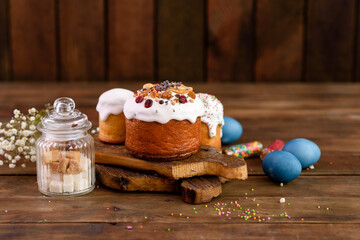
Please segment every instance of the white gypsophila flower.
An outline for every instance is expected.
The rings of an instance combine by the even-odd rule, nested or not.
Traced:
[[[36,130],[36,126],[34,125],[30,125],[29,129],[32,130]]]
[[[18,155],[13,158],[17,161],[21,159],[22,158]]]
[[[35,148],[31,148],[29,154],[32,155],[36,155],[36,149]]]
[[[15,168],[16,165],[11,163],[10,165],[9,163],[9,168]]]
[[[13,124],[15,123],[15,120],[11,119],[13,120],[9,120],[11,121],[8,123]]]
[[[7,137],[11,137],[13,134],[11,130],[7,130],[9,131],[4,132],[4,135]]]
[[[25,122],[21,122],[21,129],[25,129],[27,127],[27,123]]]
[[[34,144],[36,140],[35,138],[30,138],[29,140],[30,144]]]
[[[26,164],[24,162],[22,165],[21,163],[21,167],[25,168],[26,166]]]
[[[14,128],[12,129],[11,130],[14,135],[16,135],[18,132],[18,130]]]
[[[99,132],[99,127],[98,128],[97,126],[96,131]]]
[[[10,139],[11,142],[14,142],[15,140],[15,136],[11,136]]]
[[[21,112],[17,109],[16,108],[13,112],[14,115],[19,115]]]
[[[17,119],[21,116],[19,115],[14,115],[14,118]]]
[[[28,119],[31,121],[35,121],[35,117],[33,116],[32,116]]]
[[[27,137],[33,135],[34,132],[29,130],[24,130],[23,133],[24,136]]]
[[[18,139],[17,141],[16,139],[15,145],[17,146],[21,146],[21,147],[25,145],[24,141],[20,139]]]
[[[1,159],[0,161],[0,166],[4,165],[3,164],[3,161]]]
[[[30,155],[25,155],[25,159],[30,159]]]
[[[30,149],[30,148],[31,147],[27,146],[22,147],[25,149],[23,150],[27,150],[26,151]]]
[[[10,162],[12,163],[16,163],[17,161],[15,159]]]
[[[31,162],[35,162],[36,160],[36,156],[31,156],[31,160],[30,158]]]
[[[91,130],[91,134],[95,134],[96,132],[96,130]]]
[[[26,121],[26,117],[24,115],[21,119],[24,121]]]
[[[4,129],[0,129],[0,134],[4,134],[5,130]],[[0,127],[1,127],[1,126],[0,125]]]
[[[32,108],[28,110],[29,114],[34,114],[38,111],[34,108]]]
[[[20,152],[23,152],[23,148],[22,147],[18,147],[17,151],[18,149],[18,152],[22,153]]]
[[[6,128],[12,128],[13,126],[9,123],[7,123],[6,126]]]
[[[3,123],[1,122],[0,122],[0,126],[1,128]]]
[[[0,148],[0,155],[4,155],[4,150]]]
[[[16,147],[14,144],[9,144],[8,149],[8,151],[14,151]]]
[[[10,155],[8,155],[7,158],[8,160],[12,160],[14,158]]]

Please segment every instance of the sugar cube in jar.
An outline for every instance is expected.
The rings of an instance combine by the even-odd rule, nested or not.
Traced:
[[[75,109],[75,102],[70,98],[63,97],[55,100],[53,109],[43,117],[37,127],[41,134],[36,143],[37,163],[37,178],[39,191],[44,194],[49,196],[58,195],[82,195],[91,192],[95,186],[95,163],[94,140],[88,131],[91,127],[91,123],[88,119],[86,115]]]

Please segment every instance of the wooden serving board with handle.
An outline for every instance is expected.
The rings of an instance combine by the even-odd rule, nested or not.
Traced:
[[[229,179],[237,179],[244,180],[248,178],[246,162],[241,158],[240,158],[219,153],[217,148],[209,146],[202,146],[200,150],[195,154],[185,159],[176,161],[160,162],[149,161],[135,158],[129,154],[124,145],[118,145],[103,143],[95,137],[95,159],[96,163],[113,165],[149,172],[155,172],[166,177],[176,179],[187,178],[196,176],[209,175],[219,176]]]
[[[151,173],[138,172],[125,168],[107,165],[96,164],[96,169],[97,179],[104,185],[108,187],[122,191],[155,191],[162,192],[181,193],[183,201],[192,204],[199,204],[208,202],[222,193],[222,183],[226,183],[227,179],[221,178],[214,176],[201,176],[178,180]]]

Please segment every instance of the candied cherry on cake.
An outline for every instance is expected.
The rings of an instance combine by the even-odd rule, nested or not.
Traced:
[[[145,108],[150,108],[152,105],[153,101],[151,99],[147,99],[145,102]]]
[[[160,99],[159,104],[163,104],[164,102],[165,101],[161,100]]]
[[[142,96],[137,96],[135,99],[136,104],[137,103],[141,103],[144,99],[144,97]]]
[[[179,102],[185,104],[183,103],[187,103],[187,98],[183,95],[179,97]]]

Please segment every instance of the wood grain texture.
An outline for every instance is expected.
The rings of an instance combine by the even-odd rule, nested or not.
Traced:
[[[171,178],[167,178],[154,173],[138,172],[130,169],[107,165],[100,164],[96,164],[96,176],[99,181],[104,185],[111,188],[126,192],[127,191],[140,191],[163,192],[178,193],[180,189],[181,180],[176,180]]]
[[[90,1],[84,0],[61,0],[59,3],[59,17],[60,51],[61,69],[60,76],[63,81],[104,81],[105,56],[104,52],[105,48],[104,35],[104,0],[94,0]]]
[[[171,81],[194,82],[204,82],[204,39],[205,1],[201,0],[194,1],[190,0],[159,0],[157,6],[157,44],[156,42],[158,65],[158,80],[161,81],[168,79]]]
[[[255,239],[265,240],[272,238],[283,240],[287,240],[299,236],[304,239],[319,239],[321,236],[324,239],[342,239],[357,240],[359,231],[360,224],[306,224],[308,223],[282,225],[280,229],[278,224],[247,224],[245,228],[243,223],[237,223],[221,224],[213,223],[209,224],[195,223],[185,223],[173,224],[148,222],[146,223],[120,223],[116,224],[100,223],[59,223],[49,224],[45,223],[39,224],[31,224],[27,223],[17,224],[0,224],[0,237],[3,239],[10,239],[15,237],[19,240],[32,238],[45,239],[51,236],[52,239],[62,239],[66,238],[75,239],[119,239],[120,236],[125,239],[195,239],[233,239],[240,235],[242,239],[249,240]],[[132,226],[133,230],[126,231],[126,226]],[[170,233],[167,229],[170,228]]]
[[[55,24],[55,0],[10,0],[10,14],[11,30],[10,28],[11,42],[12,60],[13,78],[17,80],[40,81],[56,81],[57,69],[56,43]]]
[[[246,163],[242,158],[238,158],[219,153],[217,148],[209,146],[202,146],[198,152],[187,158],[182,160],[162,162],[158,161],[149,161],[135,158],[129,154],[124,145],[115,145],[103,143],[96,139],[95,142],[95,157],[96,163],[114,165],[138,170],[155,172],[164,176],[176,179],[194,177],[192,176],[215,175],[230,179],[239,179],[243,180],[247,179],[247,168]]]
[[[187,178],[182,180],[181,186],[181,190],[182,200],[187,203],[196,204],[200,204],[209,202],[215,197],[219,196],[222,192],[222,186],[221,182],[218,177],[214,176],[201,176],[199,177]]]
[[[251,82],[253,78],[254,48],[253,19],[253,1],[245,0],[229,0],[225,1],[217,0],[209,0],[207,4],[207,40],[208,44],[207,49],[207,81],[212,82]]]
[[[357,16],[355,28],[356,40],[356,42],[354,44],[357,51],[356,50],[355,55],[356,53],[354,66],[355,70],[355,82],[360,82],[360,28],[360,4],[358,0],[357,5]]]
[[[125,192],[137,191],[158,192],[181,193],[184,202],[192,204],[197,204],[206,203],[210,201],[221,194],[222,190],[222,183],[229,181],[223,178],[221,182],[217,176],[204,176],[189,178],[178,180],[161,176],[153,173],[139,172],[129,169],[112,166],[108,165],[96,164],[96,177],[104,186]]]
[[[247,181],[234,181],[236,190],[231,193],[228,189],[223,193],[231,196],[221,196],[207,206],[201,205],[196,207],[197,214],[194,213],[194,206],[184,203],[180,196],[164,193],[118,193],[102,187],[97,188],[89,194],[81,197],[45,197],[37,191],[36,176],[1,176],[0,180],[1,186],[8,186],[0,191],[0,203],[3,209],[7,210],[0,219],[0,224],[7,223],[43,223],[45,218],[48,224],[65,222],[72,223],[95,222],[120,223],[143,223],[148,222],[174,224],[184,223],[191,224],[223,224],[236,223],[247,224],[258,223],[258,219],[245,221],[236,215],[248,208],[259,211],[256,216],[266,217],[268,212],[272,218],[264,223],[292,224],[309,223],[348,223],[360,223],[360,211],[359,192],[354,190],[359,188],[359,177],[344,176],[340,177],[321,177],[325,180],[315,182],[320,186],[311,188],[321,189],[321,196],[315,191],[308,191],[308,184],[311,180],[302,183],[302,178],[296,179],[298,186],[285,185],[282,189],[276,184],[267,184],[267,190],[259,185],[262,181],[255,182],[256,177],[252,177]],[[226,215],[220,216],[212,204],[219,203],[227,203],[227,209],[231,208],[231,222]],[[285,197],[288,204],[279,204],[280,197]],[[234,201],[238,201],[243,209],[235,206]],[[285,212],[292,218],[278,215]],[[350,180],[354,184],[350,188],[347,184]],[[342,184],[343,178],[351,179]],[[328,187],[336,185],[334,189]],[[11,201],[7,198],[11,194]],[[146,215],[148,220],[143,220]],[[304,223],[300,219],[304,217]]]
[[[306,57],[305,82],[348,82],[352,81],[354,50],[354,44],[355,4],[354,0],[341,1],[333,0],[314,0],[309,2],[306,47]]]
[[[304,32],[303,21],[303,16],[304,0],[297,1],[275,0],[258,0],[256,6],[256,51],[256,59],[255,78],[256,82],[300,82],[301,78],[303,51],[303,36]]]
[[[108,44],[109,50],[109,80],[112,81],[138,80],[152,82],[154,78],[154,17],[155,19],[154,10],[154,0],[108,0],[108,31],[109,40]]]
[[[9,25],[8,18],[8,0],[0,0],[0,81],[4,81],[9,80],[9,52],[8,29]]]

